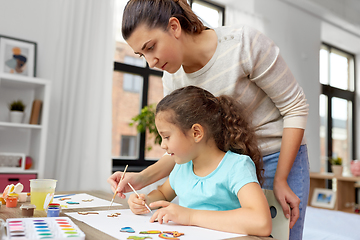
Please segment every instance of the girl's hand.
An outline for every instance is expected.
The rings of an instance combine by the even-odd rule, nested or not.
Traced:
[[[142,174],[138,173],[127,172],[124,177],[124,178],[119,185],[119,183],[123,172],[117,171],[108,178],[107,181],[111,186],[112,191],[115,192],[117,187],[118,189],[118,196],[122,198],[126,198],[126,196],[122,193],[131,192],[132,190],[128,185],[129,181],[133,187],[137,190],[141,189],[143,186]]]
[[[128,203],[128,204],[130,208],[133,213],[138,215],[141,214],[145,214],[149,213],[149,210],[145,207],[146,198],[144,194],[139,194],[139,196],[135,195],[137,194],[132,194],[129,196]]]
[[[191,225],[190,222],[192,210],[188,208],[182,207],[176,204],[165,201],[158,201],[150,204],[151,209],[152,208],[156,208],[161,207],[163,208],[158,209],[153,215],[150,220],[150,222],[153,222],[157,219],[160,224],[165,223],[169,223],[167,222],[172,221],[179,224],[186,225]]]
[[[274,180],[273,190],[276,198],[280,204],[282,206],[285,217],[288,218],[290,217],[290,228],[292,228],[295,224],[299,217],[300,213],[299,208],[300,200],[297,196],[290,188],[287,182],[285,181],[278,181]],[[290,205],[290,210],[288,205],[288,204]]]

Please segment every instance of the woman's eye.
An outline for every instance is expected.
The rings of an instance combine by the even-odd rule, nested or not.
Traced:
[[[147,51],[150,51],[154,49],[154,45],[153,45],[147,49],[149,50]]]

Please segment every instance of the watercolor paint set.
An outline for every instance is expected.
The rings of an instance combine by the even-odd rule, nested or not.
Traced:
[[[13,218],[7,219],[6,223],[7,231],[7,236],[9,240],[32,240],[43,239],[64,240],[68,239],[77,240],[85,240],[85,234],[80,230],[76,224],[72,222],[70,218],[66,217],[52,217],[50,218]]]

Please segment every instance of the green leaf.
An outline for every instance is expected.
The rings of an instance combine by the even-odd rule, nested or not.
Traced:
[[[147,129],[151,135],[154,137],[154,142],[155,146],[157,144],[161,145],[161,141],[162,141],[161,137],[158,132],[155,123],[155,114],[156,108],[155,104],[151,104],[151,105],[143,107],[138,115],[134,116],[131,120],[133,121],[128,125],[131,126],[136,126],[137,132],[141,133],[146,132]],[[152,148],[151,146],[146,148],[149,152]]]

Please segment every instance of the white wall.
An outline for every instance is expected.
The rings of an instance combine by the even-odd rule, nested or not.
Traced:
[[[0,0],[0,35],[4,35],[25,40],[32,41],[37,43],[37,65],[36,67],[37,77],[46,78],[50,78],[52,71],[51,66],[53,62],[54,56],[51,55],[51,48],[57,45],[46,41],[49,28],[56,28],[56,25],[50,26],[53,21],[51,17],[51,9],[48,8],[47,0],[41,0],[23,1],[25,0],[14,1]]]

